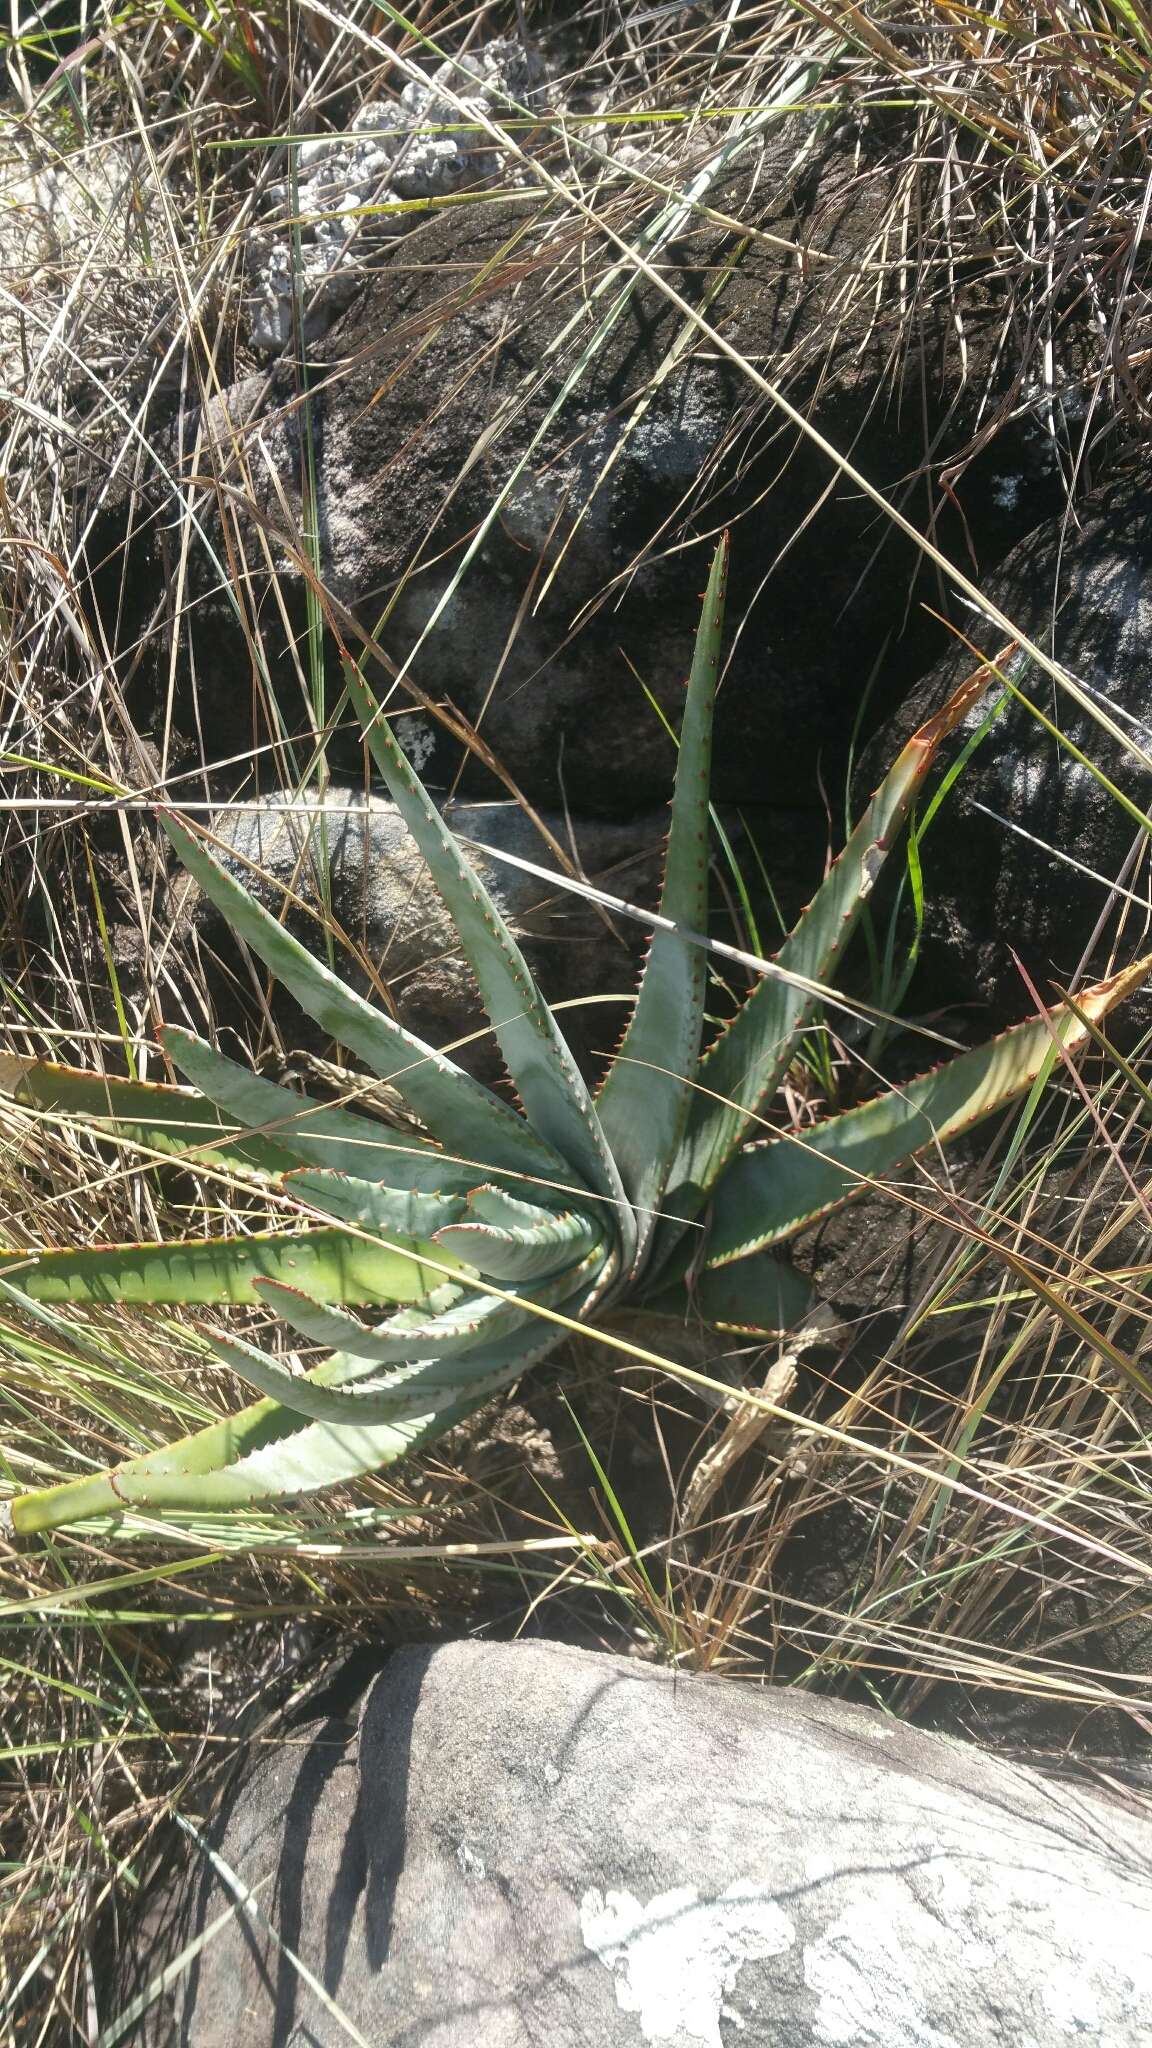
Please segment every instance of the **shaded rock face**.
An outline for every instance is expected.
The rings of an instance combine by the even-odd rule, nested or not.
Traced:
[[[1108,972],[1111,945],[1121,931],[1121,958],[1147,947],[1152,910],[1143,830],[1101,782],[1018,702],[1009,702],[964,770],[923,847],[927,912],[922,988],[937,999],[984,1002],[1005,1019],[1033,1007],[1012,955],[1016,952],[1045,997],[1086,963],[1093,972]],[[1114,738],[1034,665],[1017,680],[1025,695],[1140,811],[1152,804],[1152,772],[1133,749],[1152,746],[1152,692],[1147,654],[1152,641],[1152,497],[1142,488],[1119,484],[1085,507],[1079,527],[1045,525],[1019,545],[987,584],[988,595],[1038,646],[1058,659],[1132,744]],[[857,787],[876,777],[893,751],[973,665],[963,648],[930,671],[870,749]],[[970,714],[951,749],[952,758],[979,727],[995,700],[993,692]],[[1124,1020],[1144,1023],[1150,1014],[1146,995],[1125,1005]],[[985,625],[974,636],[989,653],[1004,645],[1004,635]],[[1110,901],[1110,885],[1120,882],[1136,900]]]
[[[148,2016],[142,2034],[154,2048],[327,2045],[348,2038],[266,1934],[267,1920],[372,2043],[418,2048],[781,2048],[968,2048],[968,2043],[1040,2048],[1070,2038],[1133,2048],[1152,2042],[1152,1825],[1144,1814],[855,1707],[663,1673],[559,1646],[461,1644],[393,1656],[353,1722],[328,1722],[274,1755],[236,1797],[222,1835],[223,1862],[256,1894],[263,1921],[224,1924]],[[141,1978],[228,1909],[228,1892],[200,1866],[139,1952]]]
[[[266,528],[250,533],[252,609],[286,714],[298,724],[299,683],[277,643],[276,605],[259,601],[261,541],[287,523],[306,530],[304,478],[314,475],[322,575],[336,598],[372,628],[389,607],[381,642],[396,660],[406,656],[441,603],[480,524],[501,491],[504,505],[414,663],[416,682],[478,722],[486,740],[533,801],[625,815],[667,798],[675,749],[643,686],[676,725],[713,535],[734,522],[729,618],[735,629],[720,695],[714,783],[717,799],[822,808],[818,767],[834,793],[870,683],[873,719],[892,705],[941,644],[943,632],[915,600],[930,593],[915,552],[712,342],[694,350],[692,322],[649,281],[587,303],[610,258],[599,239],[588,242],[583,266],[534,254],[523,201],[457,208],[409,234],[338,325],[311,353],[307,404],[290,360],[218,407],[205,430],[225,479],[255,493]],[[926,300],[915,317],[847,288],[895,188],[853,130],[811,155],[787,122],[770,139],[763,160],[714,186],[709,201],[762,229],[768,240],[698,221],[660,259],[669,283],[767,377],[782,380],[826,436],[943,543],[994,561],[1055,497],[1046,446],[1025,421],[955,483],[965,528],[917,471],[957,459],[972,437],[999,327],[992,289],[976,279],[962,287],[963,351],[951,318]],[[220,754],[250,744],[249,661],[210,564],[190,568],[193,603],[181,632],[193,652],[199,698]],[[460,746],[429,722],[424,735],[428,779],[447,788],[459,767]],[[172,462],[203,476],[211,461],[190,419]],[[304,580],[285,549],[278,568],[290,605],[302,607]],[[566,395],[565,386],[603,313],[607,338]],[[356,742],[347,727],[330,757],[355,772]],[[471,765],[467,789],[494,795],[484,770]],[[161,516],[151,542],[159,559],[172,542]],[[1003,464],[1014,466],[1015,505],[1001,489]]]

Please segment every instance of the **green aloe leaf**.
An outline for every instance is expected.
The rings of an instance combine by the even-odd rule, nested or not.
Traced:
[[[374,1472],[409,1455],[468,1416],[555,1346],[555,1330],[542,1325],[520,1331],[489,1350],[485,1375],[424,1391],[420,1413],[380,1423],[301,1421],[299,1415],[275,1400],[265,1399],[232,1418],[173,1445],[125,1463],[114,1470],[20,1497],[10,1504],[13,1531],[25,1535],[132,1508],[155,1513],[173,1510],[204,1514],[237,1509],[309,1493]],[[332,1360],[310,1376],[314,1385],[332,1384],[349,1375],[348,1366]]]
[[[533,1304],[555,1309],[566,1296],[594,1283],[600,1254],[597,1249],[573,1269],[568,1269],[521,1296],[515,1286],[506,1291],[514,1298],[456,1291],[447,1303],[431,1298],[425,1308],[407,1308],[370,1329],[339,1308],[322,1305],[298,1290],[270,1280],[255,1283],[260,1297],[307,1340],[374,1363],[402,1365],[420,1359],[456,1360],[478,1342],[487,1342],[519,1326],[532,1314]]]
[[[523,1311],[504,1302],[499,1296],[461,1295],[455,1290],[451,1303],[421,1317],[408,1311],[369,1328],[340,1306],[319,1303],[300,1289],[277,1281],[261,1279],[254,1283],[259,1297],[307,1341],[374,1363],[403,1365],[415,1359],[437,1356],[449,1359],[465,1352],[498,1323],[514,1327]]]
[[[724,1330],[757,1335],[775,1335],[794,1329],[812,1307],[811,1284],[792,1267],[762,1251],[732,1264],[701,1271],[689,1282],[681,1280],[653,1295],[646,1304],[654,1312],[697,1327],[701,1321]]]
[[[598,1227],[582,1211],[537,1212],[533,1223],[495,1222],[486,1220],[487,1216],[508,1217],[510,1205],[494,1191],[480,1190],[471,1197],[465,1218],[438,1231],[436,1242],[452,1249],[465,1263],[495,1280],[523,1281],[545,1276],[578,1262],[603,1241]],[[532,1213],[521,1203],[514,1207],[525,1215]]]
[[[168,1244],[110,1245],[11,1256],[3,1275],[33,1300],[95,1304],[210,1304],[259,1302],[255,1281],[268,1277],[304,1288],[319,1300],[363,1306],[424,1301],[444,1281],[443,1267],[459,1264],[452,1252],[432,1242],[391,1249],[337,1230],[320,1229],[296,1233],[268,1233]]]
[[[549,1205],[538,1202],[528,1202],[511,1196],[504,1190],[488,1182],[482,1182],[469,1192],[468,1209],[471,1218],[510,1232],[515,1236],[533,1236],[552,1227],[558,1220],[555,1204]],[[569,1234],[568,1227],[571,1211],[561,1211],[565,1237]]]
[[[448,830],[393,735],[374,696],[353,661],[345,659],[344,674],[350,696],[360,718],[369,749],[451,915],[507,1067],[533,1128],[578,1172],[589,1189],[616,1205],[616,1223],[622,1237],[630,1236],[631,1220],[620,1179],[585,1083],[558,1026],[498,908],[455,837]]]
[[[402,1423],[426,1414],[439,1403],[475,1394],[478,1401],[487,1399],[556,1346],[556,1331],[537,1321],[489,1343],[477,1344],[463,1356],[450,1362],[433,1359],[415,1363],[383,1385],[361,1381],[338,1387],[319,1383],[310,1376],[293,1374],[242,1339],[209,1338],[214,1353],[264,1394],[306,1418],[345,1429],[382,1423]]]
[[[121,1515],[126,1507],[150,1514],[174,1510],[198,1514],[225,1512],[305,1494],[358,1478],[410,1455],[474,1411],[488,1395],[487,1387],[479,1386],[454,1399],[450,1394],[429,1402],[425,1414],[403,1421],[366,1427],[336,1427],[320,1423],[302,1425],[299,1417],[271,1400],[248,1413],[266,1412],[271,1426],[259,1447],[213,1469],[175,1466],[168,1457],[140,1458],[109,1472],[15,1499],[10,1508],[13,1531],[20,1536],[43,1532],[94,1517]],[[188,1439],[184,1448],[185,1457],[196,1440]]]
[[[782,1136],[745,1152],[724,1175],[715,1194],[706,1252],[707,1264],[715,1269],[790,1236],[815,1219],[847,1201],[926,1147],[944,1143],[1009,1103],[1035,1080],[1054,1050],[1053,1032],[1069,1053],[1084,1045],[1089,1036],[1086,1026],[1063,1004],[1043,1018],[1033,1019],[902,1087],[811,1128],[800,1136]],[[1152,970],[1152,955],[1078,995],[1077,1007],[1095,1022],[1139,986]]]
[[[655,929],[630,1024],[598,1098],[597,1109],[637,1217],[637,1249],[633,1270],[641,1271],[689,1113],[691,1080],[699,1063],[707,967],[701,947],[683,933],[700,934],[707,924],[709,803],[712,724],[721,648],[728,549],[726,535],[716,549],[704,599],[681,730],[660,913],[679,929]]]
[[[569,1267],[588,1247],[589,1237],[583,1234],[568,1248],[551,1236],[527,1242],[483,1223],[463,1223],[447,1226],[435,1239],[463,1263],[495,1282],[523,1283],[548,1277]]]
[[[406,1187],[390,1187],[364,1181],[342,1172],[304,1169],[284,1176],[284,1190],[346,1224],[391,1238],[424,1239],[466,1213],[467,1193],[424,1192]],[[448,1170],[441,1168],[441,1179]]]
[[[816,999],[802,987],[773,975],[763,979],[707,1054],[701,1066],[683,1143],[668,1184],[668,1219],[659,1232],[657,1254],[662,1262],[680,1235],[680,1219],[695,1217],[776,1091],[794,1055],[797,1038],[812,1014]],[[807,981],[829,982],[859,915],[940,746],[988,687],[991,672],[983,668],[967,679],[936,715],[912,736],[873,798],[839,858],[777,957],[777,966]]]
[[[122,1136],[152,1151],[179,1155],[196,1154],[200,1161],[227,1171],[259,1172],[268,1176],[280,1174],[297,1163],[293,1153],[269,1137],[245,1136],[234,1120],[222,1116],[216,1106],[192,1091],[162,1083],[121,1080],[53,1063],[2,1055],[0,1059],[0,1088],[18,1102],[40,1110],[79,1119],[97,1127],[97,1135]]]
[[[569,1163],[532,1131],[521,1116],[441,1054],[428,1047],[353,991],[306,949],[214,859],[173,815],[160,813],[164,829],[182,861],[235,933],[252,949],[322,1030],[357,1054],[378,1077],[394,1085],[427,1130],[463,1158],[530,1178],[572,1184],[573,1170]]]
[[[154,1474],[163,1472],[187,1479],[217,1471],[257,1451],[273,1447],[299,1428],[299,1418],[276,1402],[266,1398],[187,1437],[145,1454],[140,1461]],[[10,1509],[14,1531],[25,1534],[65,1526],[71,1522],[120,1511],[124,1504],[117,1494],[118,1474],[114,1471],[65,1482],[13,1500]],[[361,1361],[334,1357],[315,1369],[312,1376],[320,1383],[337,1385],[366,1369]]]
[[[244,1129],[261,1133],[286,1157],[286,1170],[296,1169],[301,1162],[401,1188],[440,1189],[450,1168],[441,1151],[410,1133],[391,1132],[381,1123],[345,1110],[318,1105],[228,1059],[191,1032],[169,1025],[160,1034],[173,1063],[213,1105]]]

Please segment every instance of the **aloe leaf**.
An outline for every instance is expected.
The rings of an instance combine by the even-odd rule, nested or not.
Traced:
[[[468,1209],[470,1218],[510,1231],[513,1235],[534,1234],[547,1229],[557,1221],[556,1209],[536,1202],[528,1202],[512,1197],[500,1188],[486,1182],[469,1190]]]
[[[153,1514],[174,1510],[202,1514],[230,1511],[312,1492],[374,1472],[409,1455],[471,1413],[489,1396],[487,1385],[472,1388],[463,1397],[429,1400],[427,1412],[412,1419],[369,1427],[334,1427],[325,1423],[301,1424],[300,1418],[273,1402],[258,1404],[283,1421],[274,1439],[235,1461],[210,1470],[173,1469],[162,1461],[142,1458],[109,1472],[15,1499],[10,1505],[12,1528],[18,1536],[46,1531],[96,1517],[122,1514],[126,1507]]]
[[[299,1428],[299,1418],[276,1402],[265,1398],[235,1414],[146,1455],[137,1463],[146,1463],[153,1473],[166,1472],[187,1479],[216,1471],[256,1451],[273,1446]],[[18,1534],[53,1528],[92,1516],[119,1513],[123,1505],[116,1492],[116,1471],[74,1480],[21,1497],[11,1503],[12,1523]],[[362,1362],[335,1357],[315,1369],[312,1377],[323,1384],[338,1384],[364,1370]]]
[[[572,1166],[592,1191],[618,1205],[617,1226],[625,1236],[632,1229],[620,1179],[582,1075],[500,911],[454,836],[449,832],[382,716],[381,709],[353,661],[344,659],[344,677],[372,756],[451,916],[508,1070],[533,1128]]]
[[[780,1136],[741,1155],[727,1171],[716,1190],[706,1250],[707,1265],[716,1269],[787,1237],[847,1201],[929,1145],[943,1144],[1012,1100],[1035,1080],[1054,1050],[1054,1035],[1070,1053],[1085,1044],[1090,1033],[1066,1005],[1058,1005],[1044,1018],[1033,1019],[904,1086],[811,1128],[801,1136]],[[1140,985],[1152,970],[1152,955],[1078,995],[1077,1008],[1095,1022]]]
[[[204,1164],[224,1169],[278,1175],[297,1163],[293,1153],[270,1138],[245,1136],[210,1102],[192,1091],[162,1083],[121,1080],[53,1063],[0,1054],[0,1088],[20,1103],[108,1128],[108,1138],[124,1137],[152,1151],[184,1155],[195,1152]]]
[[[808,1281],[790,1266],[762,1251],[731,1264],[701,1271],[689,1285],[682,1280],[652,1296],[644,1305],[657,1314],[670,1316],[682,1323],[698,1324],[701,1320],[717,1328],[755,1335],[775,1335],[795,1328],[811,1308],[812,1290]]]
[[[533,1179],[541,1176],[568,1186],[574,1177],[571,1165],[540,1138],[514,1110],[432,1048],[428,1047],[345,985],[338,976],[321,963],[208,854],[202,845],[171,814],[159,813],[166,833],[182,861],[232,929],[258,956],[323,1031],[358,1054],[378,1077],[394,1085],[427,1130],[466,1159]]]
[[[17,1498],[9,1505],[13,1530],[23,1535],[133,1508],[150,1513],[176,1509],[201,1514],[237,1509],[310,1493],[376,1471],[408,1455],[471,1414],[555,1346],[555,1331],[525,1328],[492,1349],[476,1365],[484,1368],[466,1384],[426,1389],[417,1414],[377,1424],[306,1422],[277,1401],[263,1400],[240,1415],[156,1454],[147,1454],[109,1472]]]
[[[167,1025],[160,1035],[174,1063],[206,1098],[244,1129],[262,1134],[285,1156],[285,1170],[293,1170],[302,1162],[400,1187],[440,1188],[449,1169],[440,1150],[410,1134],[390,1133],[384,1125],[346,1110],[318,1105],[228,1059],[190,1031]]]
[[[304,1417],[342,1428],[405,1421],[429,1412],[430,1407],[446,1399],[454,1400],[482,1386],[484,1400],[557,1345],[558,1333],[537,1321],[488,1344],[478,1345],[453,1361],[429,1360],[416,1362],[383,1385],[359,1380],[341,1388],[318,1383],[309,1376],[295,1375],[242,1339],[209,1338],[214,1353],[264,1394]]]
[[[600,1225],[581,1210],[547,1210],[513,1200],[497,1189],[482,1186],[471,1193],[463,1218],[437,1232],[437,1241],[451,1246],[468,1264],[495,1279],[524,1280],[553,1273],[561,1264],[572,1265],[605,1241]]]
[[[554,1217],[546,1228],[533,1231],[501,1229],[480,1221],[464,1221],[448,1225],[436,1234],[436,1242],[450,1249],[460,1260],[491,1279],[523,1282],[554,1273],[579,1261],[602,1240],[588,1219],[574,1211]]]
[[[707,922],[709,799],[712,725],[722,636],[728,546],[726,535],[716,549],[704,599],[681,730],[660,913],[681,929],[654,931],[632,1018],[598,1098],[597,1110],[637,1217],[637,1249],[633,1270],[641,1269],[689,1114],[689,1079],[696,1077],[703,1024],[706,966],[701,946],[683,936],[684,929],[699,934]]]
[[[433,1298],[426,1307],[405,1309],[370,1329],[344,1311],[317,1303],[296,1289],[272,1281],[255,1283],[262,1299],[307,1340],[374,1363],[402,1365],[421,1359],[453,1360],[474,1347],[519,1326],[532,1312],[533,1305],[552,1308],[581,1285],[591,1286],[600,1256],[595,1250],[576,1266],[535,1287],[521,1299],[515,1287],[508,1290],[514,1299],[471,1292],[440,1305]]]
[[[281,1282],[261,1279],[255,1283],[258,1296],[290,1326],[311,1343],[328,1346],[371,1363],[403,1365],[417,1358],[435,1356],[452,1357],[469,1349],[498,1319],[514,1323],[520,1313],[497,1296],[480,1296],[470,1293],[431,1315],[407,1320],[405,1316],[393,1317],[371,1328],[364,1325],[342,1308],[317,1302],[300,1289]]]
[[[213,1304],[258,1302],[255,1282],[265,1277],[300,1286],[320,1300],[362,1306],[423,1301],[444,1279],[443,1267],[458,1264],[453,1252],[432,1242],[391,1249],[337,1230],[320,1229],[292,1234],[268,1233],[169,1244],[105,1245],[22,1256],[14,1252],[3,1274],[33,1300],[98,1304],[126,1303]]]
[[[698,1214],[722,1172],[752,1130],[756,1118],[775,1093],[793,1057],[796,1040],[811,1015],[815,1000],[804,988],[773,975],[763,979],[703,1060],[682,1146],[668,1183],[667,1219],[658,1233],[657,1256],[662,1260],[680,1236],[680,1220]],[[777,966],[807,980],[827,983],[840,959],[853,927],[939,748],[987,688],[991,673],[983,668],[967,679],[936,715],[912,736],[873,798],[839,858],[777,956]]]
[[[284,1190],[344,1223],[393,1238],[424,1239],[465,1214],[468,1198],[465,1193],[424,1192],[405,1187],[390,1187],[360,1180],[343,1172],[305,1169],[283,1177]]]

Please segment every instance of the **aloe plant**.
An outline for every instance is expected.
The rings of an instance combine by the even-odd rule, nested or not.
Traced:
[[[294,1372],[244,1337],[206,1330],[196,1340],[264,1397],[225,1420],[107,1471],[15,1498],[6,1511],[14,1531],[28,1533],[126,1509],[219,1512],[304,1493],[386,1466],[477,1408],[579,1328],[626,1308],[727,1331],[767,1335],[794,1326],[808,1308],[808,1286],[772,1249],[925,1147],[943,1143],[1032,1084],[1059,1041],[1070,1048],[1147,973],[1147,960],[983,1046],[908,1085],[796,1135],[772,1131],[765,1117],[873,883],[941,744],[986,687],[987,674],[974,675],[906,745],[774,965],[703,1057],[710,737],[722,635],[726,543],[712,561],[682,724],[660,912],[629,1026],[599,1093],[593,1097],[495,904],[420,784],[356,665],[345,663],[346,684],[372,755],[452,915],[520,1103],[514,1108],[363,999],[302,947],[174,815],[162,816],[170,841],[207,896],[307,1013],[402,1096],[426,1135],[401,1134],[361,1114],[313,1104],[248,1071],[184,1029],[166,1030],[165,1050],[189,1087],[114,1080],[34,1061],[5,1060],[0,1079],[19,1101],[47,1113],[87,1119],[146,1150],[207,1163],[296,1199],[297,1226],[207,1241],[86,1247],[10,1256],[3,1283],[30,1303],[263,1304],[324,1359]]]

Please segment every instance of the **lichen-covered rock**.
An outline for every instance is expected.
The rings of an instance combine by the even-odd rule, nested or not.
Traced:
[[[261,353],[272,354],[298,335],[308,344],[316,340],[353,296],[376,244],[410,225],[411,215],[388,207],[442,197],[494,171],[498,162],[487,125],[515,107],[534,104],[544,74],[538,54],[510,39],[498,39],[459,59],[445,61],[426,74],[412,63],[414,74],[394,101],[369,100],[360,109],[346,134],[315,135],[298,146],[293,179],[271,184],[263,197],[272,217],[250,235],[248,316],[252,345]],[[469,112],[479,119],[476,128],[466,126]],[[294,226],[277,228],[277,213]]]
[[[1152,1821],[1143,1813],[859,1708],[662,1672],[549,1644],[461,1644],[394,1655],[353,1722],[330,1722],[274,1754],[235,1799],[221,1841],[231,1886],[199,1863],[171,1911],[156,1914],[134,1962],[140,1981],[235,1904],[235,1879],[255,1894],[256,1915],[234,1914],[151,2009],[143,2031],[150,2048],[337,2048],[354,2028],[377,2048],[938,2048],[1048,2048],[1071,2039],[1103,2048],[1148,2048],[1152,2040]],[[343,2026],[303,1982],[285,1949],[299,1956],[345,2017]]]
[[[91,538],[97,605],[142,727],[171,721],[174,758],[193,766],[207,731],[221,761],[300,725],[299,650],[307,634],[308,534],[326,588],[428,692],[471,720],[534,804],[627,816],[668,799],[709,533],[733,527],[725,672],[718,700],[713,783],[718,800],[840,816],[844,775],[861,719],[887,716],[945,643],[939,583],[912,546],[751,383],[727,349],[785,389],[832,443],[979,574],[1062,498],[1041,397],[978,456],[1009,380],[1001,286],[993,275],[964,283],[962,335],[945,298],[918,297],[912,321],[896,267],[874,281],[869,267],[901,202],[898,115],[864,121],[850,111],[822,125],[786,118],[746,142],[693,127],[693,161],[671,139],[657,189],[626,181],[621,145],[597,136],[594,164],[658,263],[659,281],[638,271],[548,187],[510,189],[507,161],[496,184],[440,210],[412,212],[365,272],[351,258],[338,289],[362,286],[333,328],[310,348],[306,403],[296,351],[284,350],[261,379],[182,412],[163,472],[133,482],[131,559],[125,564],[122,508],[106,509]],[[351,216],[343,198],[394,172],[393,136],[366,124],[349,147],[366,153],[345,191],[341,136],[303,142],[301,178],[324,186],[313,213],[334,235]],[[428,769],[431,781],[490,797],[499,785],[441,728]],[[326,742],[334,774],[355,777],[360,743],[349,719]],[[201,523],[185,559],[174,537],[172,478]],[[335,634],[324,637],[329,704],[342,687]],[[720,330],[725,346],[701,340],[679,299]],[[703,193],[705,205],[670,209],[665,191]],[[943,499],[922,467],[952,471]],[[156,589],[184,599],[157,618]],[[576,157],[596,120],[572,128]],[[223,568],[235,553],[246,567],[238,583]]]
[[[413,672],[423,691],[457,705],[536,803],[624,813],[668,797],[679,708],[699,611],[698,535],[734,524],[729,614],[733,629],[719,701],[713,781],[722,801],[822,808],[820,789],[837,792],[865,695],[880,716],[940,648],[942,630],[909,591],[941,601],[914,548],[753,390],[735,362],[710,343],[697,347],[691,321],[658,284],[623,267],[605,297],[588,288],[609,275],[598,236],[574,223],[552,248],[542,211],[531,261],[520,259],[529,207],[521,193],[452,206],[414,229],[367,279],[355,303],[309,355],[315,370],[305,410],[291,353],[273,364],[260,415],[239,436],[263,517],[303,533],[314,519],[326,587],[373,631],[386,604],[385,647],[398,660],[420,645]],[[875,137],[834,130],[819,141],[785,122],[729,168],[715,148],[708,201],[734,224],[689,211],[659,260],[663,282],[723,331],[725,342],[787,388],[872,481],[899,494],[922,461],[927,432],[942,463],[968,445],[995,369],[1000,320],[993,287],[971,288],[966,300],[962,375],[956,335],[942,311],[923,305],[919,402],[903,406],[889,389],[908,323],[895,297],[860,296],[858,268],[894,202],[894,174]],[[948,547],[968,533],[991,560],[1047,509],[1056,480],[1049,447],[1022,423],[995,457],[1028,468],[1014,506],[1002,505],[1000,467],[972,465],[955,489],[967,526],[944,503],[932,531]],[[198,689],[223,739],[241,704],[234,679],[249,663],[219,597],[219,576],[190,565],[197,598],[181,629],[194,648]],[[273,685],[291,713],[299,686],[277,643],[277,604],[256,601]],[[278,603],[303,604],[304,580],[287,555],[277,563]],[[452,784],[461,765],[460,748],[440,733],[432,778]],[[464,764],[470,794],[493,793],[485,770]],[[235,442],[218,458],[228,475]]]

